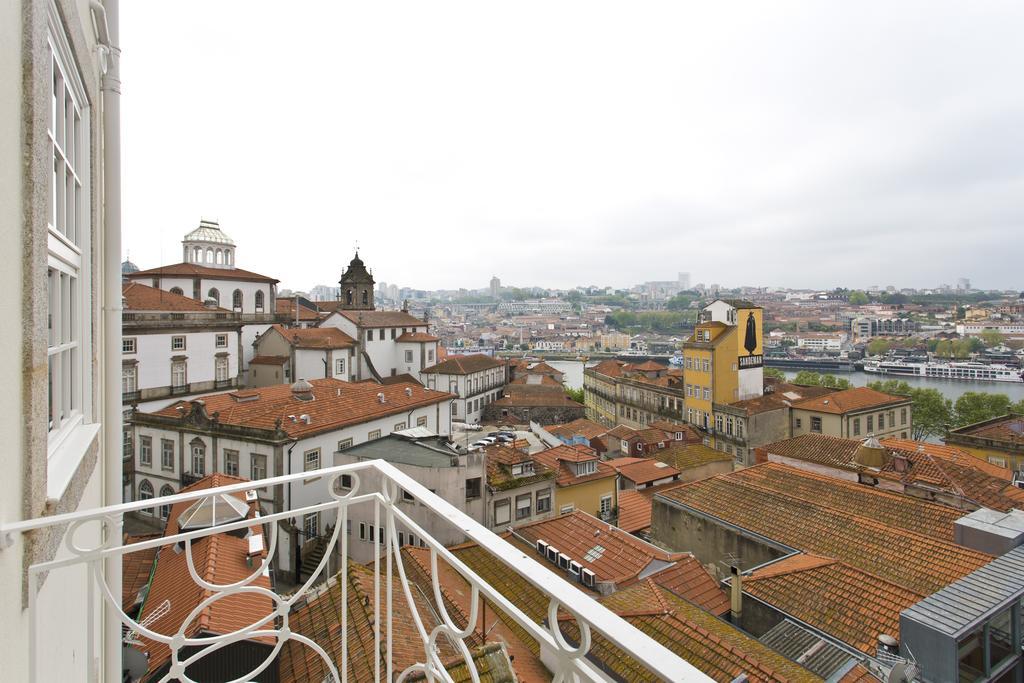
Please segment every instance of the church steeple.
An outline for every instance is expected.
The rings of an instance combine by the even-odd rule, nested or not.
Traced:
[[[374,287],[375,281],[356,251],[355,255],[348,267],[341,276],[340,283],[341,310],[375,310],[374,297]]]

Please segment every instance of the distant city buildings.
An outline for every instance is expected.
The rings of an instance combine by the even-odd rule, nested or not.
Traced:
[[[500,294],[501,287],[501,283],[500,279],[496,276],[492,276],[490,283],[490,295],[492,299],[498,299]]]

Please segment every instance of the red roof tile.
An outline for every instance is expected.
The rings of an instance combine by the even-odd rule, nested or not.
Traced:
[[[211,279],[266,282],[278,284],[279,280],[238,268],[224,267],[211,267],[185,263],[180,263],[126,274],[126,278],[130,279],[151,278],[160,276],[167,277],[193,277],[198,276],[205,279]]]
[[[911,403],[908,397],[886,394],[867,387],[856,387],[794,402],[793,407],[797,409],[835,414],[842,414],[904,403]]]
[[[355,340],[350,336],[341,330],[333,327],[301,328],[286,328],[279,324],[273,324],[270,329],[279,334],[292,346],[301,349],[333,349],[350,348],[355,345]]]
[[[470,355],[453,355],[444,361],[423,369],[420,373],[433,374],[465,375],[504,366],[502,361],[484,354],[472,354]]]
[[[199,400],[177,402],[152,414],[164,417],[187,417],[197,405],[202,405],[205,413],[211,416],[216,413],[221,424],[242,426],[270,430],[278,428],[292,438],[330,431],[394,414],[405,414],[414,408],[449,401],[453,395],[429,389],[413,383],[399,383],[392,385],[382,385],[371,382],[350,383],[328,378],[311,380],[313,400],[302,400],[296,397],[288,384],[268,386],[253,390],[259,397],[254,400],[239,401],[230,393],[208,395]],[[306,414],[312,419],[308,425],[303,421],[292,421],[288,416]],[[379,393],[384,395],[384,403],[378,400]]]
[[[124,307],[126,311],[212,312],[225,313],[231,313],[225,309],[217,307],[209,308],[201,302],[194,299],[134,282],[122,284],[122,296],[124,300]]]

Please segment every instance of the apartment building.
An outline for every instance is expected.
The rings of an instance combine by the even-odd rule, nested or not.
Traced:
[[[546,466],[522,450],[499,444],[485,448],[487,472],[487,515],[486,526],[497,532],[519,525],[548,518],[553,515],[554,488],[557,471]]]
[[[682,373],[663,364],[652,361],[636,364],[610,358],[584,371],[584,397],[588,418],[611,427],[622,424],[639,430],[660,419],[682,422],[684,418],[685,393]]]
[[[857,387],[796,401],[790,407],[791,433],[793,437],[809,433],[817,433],[846,438],[866,437],[872,435],[878,437],[908,438],[912,430],[913,403],[908,397],[885,394],[866,387]]]
[[[503,361],[484,354],[454,356],[421,370],[421,379],[427,387],[439,389],[453,394],[457,397],[453,403],[452,412],[452,419],[473,424],[479,422],[485,407],[502,396],[507,380],[506,366]]]
[[[247,386],[254,388],[290,382],[295,378],[309,379],[330,377],[343,381],[356,381],[355,367],[356,341],[340,329],[331,327],[321,328],[287,328],[276,323],[258,336],[254,342],[255,354],[250,364],[250,372]]]

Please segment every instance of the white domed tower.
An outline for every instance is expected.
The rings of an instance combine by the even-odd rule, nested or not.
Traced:
[[[223,233],[216,222],[201,220],[199,227],[186,235],[182,241],[184,262],[190,264],[216,268],[234,268],[236,263],[235,256],[236,245],[233,240]]]

